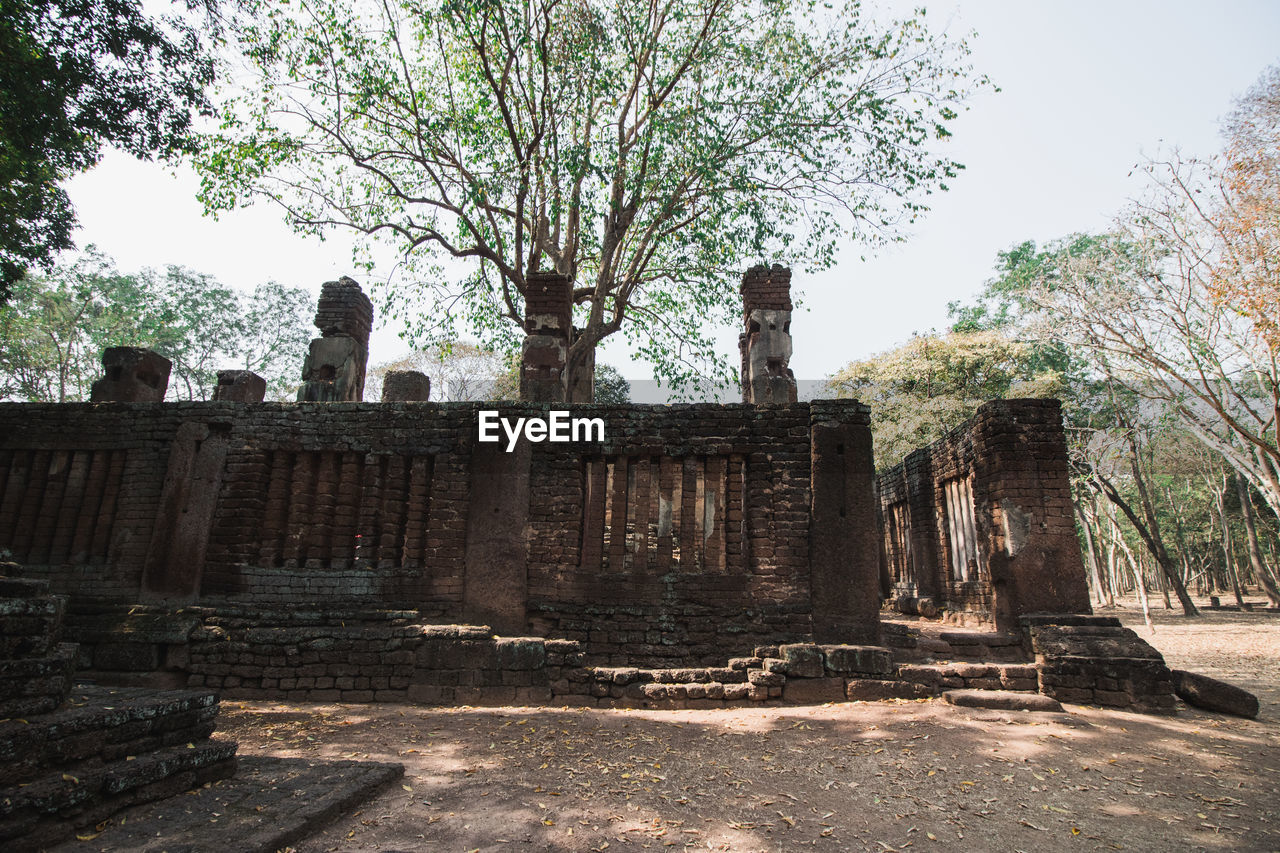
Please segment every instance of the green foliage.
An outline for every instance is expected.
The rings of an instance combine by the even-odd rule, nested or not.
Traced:
[[[573,279],[577,336],[569,357],[574,370],[604,337],[622,331],[675,387],[699,374],[729,381],[733,371],[714,355],[713,322],[730,323],[740,309],[736,287],[742,269],[758,259],[825,268],[848,240],[890,240],[961,167],[936,151],[971,88],[985,83],[964,64],[968,47],[926,30],[923,12],[889,25],[871,21],[855,0],[835,5],[775,0],[661,0],[655,3],[591,3],[580,0],[491,0],[485,3],[315,0],[304,4],[254,3],[232,30],[248,72],[221,103],[221,128],[206,136],[198,162],[206,207],[224,210],[263,196],[283,205],[291,222],[306,232],[343,226],[400,248],[409,272],[383,294],[388,311],[407,320],[416,347],[466,335],[507,353],[518,347],[528,273],[551,267]],[[450,258],[467,262],[471,273],[460,280],[441,265]]]
[[[593,395],[595,403],[611,405],[622,405],[630,402],[630,384],[617,369],[610,365],[597,363],[594,374]]]
[[[971,416],[979,405],[988,400],[1009,397],[1053,396],[1060,387],[1060,375],[1035,368],[1031,349],[998,330],[988,330],[917,336],[897,348],[862,361],[852,363],[831,377],[829,386],[841,397],[854,397],[871,406],[876,465],[881,469],[896,464],[908,453],[939,438]]]
[[[174,154],[186,148],[192,112],[206,106],[203,89],[212,79],[212,65],[201,44],[201,29],[174,16],[161,18],[145,15],[140,0],[2,0],[0,8],[0,302],[30,264],[49,266],[57,252],[69,248],[76,217],[60,181],[97,163],[104,145],[113,145],[139,157]]]
[[[268,282],[246,295],[221,286],[209,276],[172,266],[162,276],[149,269],[137,274],[120,274],[111,261],[91,247],[73,262],[55,267],[47,277],[28,275],[16,283],[11,300],[0,308],[0,398],[36,401],[87,400],[91,383],[101,375],[101,353],[106,347],[126,345],[150,347],[173,361],[169,395],[181,399],[209,399],[219,370],[234,367],[253,370],[267,379],[269,391],[278,394],[295,382],[310,338],[308,327],[313,301],[309,292]]]

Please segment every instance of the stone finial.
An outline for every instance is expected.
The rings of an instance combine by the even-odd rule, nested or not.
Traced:
[[[168,359],[149,349],[134,347],[113,347],[104,350],[102,359],[105,376],[92,384],[90,398],[91,402],[160,402],[164,399],[172,365]]]
[[[298,393],[299,402],[358,402],[362,400],[368,356],[368,342],[373,320],[372,303],[353,279],[344,276],[340,280],[323,283],[315,323],[322,336],[312,340],[302,371],[303,384]]]
[[[742,368],[743,399],[745,403],[794,403],[797,399],[796,381],[788,365],[793,350],[790,329],[792,302],[790,296],[791,270],[779,265],[760,265],[750,269],[744,274],[741,290],[744,306],[744,329],[739,338]]]
[[[314,323],[321,332],[322,337],[346,336],[356,339],[367,348],[373,322],[373,308],[371,300],[364,294],[359,284],[349,277],[344,276],[336,281],[325,282],[323,286]]]
[[[382,393],[382,402],[425,402],[429,400],[430,390],[430,378],[420,371],[408,371],[388,371],[384,379]]]
[[[522,400],[549,402],[565,402],[569,390],[566,376],[571,332],[572,298],[572,284],[569,278],[554,272],[541,272],[528,275],[525,297],[525,337],[522,347],[520,394]]]
[[[217,373],[217,382],[213,391],[213,400],[252,403],[262,402],[265,398],[266,382],[264,378],[251,371],[245,370],[222,370]]]

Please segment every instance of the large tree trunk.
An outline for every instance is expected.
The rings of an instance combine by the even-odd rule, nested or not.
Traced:
[[[1242,476],[1237,473],[1235,477],[1237,489],[1241,504],[1247,539],[1250,561],[1255,577],[1263,588],[1272,606],[1280,606],[1280,593],[1263,560],[1257,534],[1249,489]]]
[[[1215,489],[1215,499],[1222,530],[1222,547],[1224,563],[1224,572],[1233,592],[1237,606],[1243,610],[1243,601],[1241,588],[1235,566],[1232,539],[1228,519],[1225,508],[1225,495],[1229,485],[1227,479],[1229,475],[1224,472],[1222,485],[1220,489]]]
[[[1199,612],[1177,574],[1176,569],[1162,543],[1138,515],[1110,481],[1095,469],[1093,473],[1095,482],[1104,496],[1124,513],[1160,567],[1170,579],[1186,616],[1197,616]]]
[[[1130,464],[1138,491],[1143,512],[1147,522],[1148,535],[1143,537],[1165,576],[1172,585],[1186,616],[1198,615],[1198,610],[1187,592],[1175,565],[1166,550],[1160,532],[1157,517],[1142,472],[1135,438],[1131,430],[1127,435],[1130,454]]]
[[[1087,516],[1081,503],[1078,499],[1075,503],[1075,509],[1079,523],[1084,534],[1087,555],[1090,569],[1090,575],[1096,600],[1099,605],[1103,604],[1105,598],[1099,564],[1099,560],[1096,550],[1091,528],[1091,521]]]

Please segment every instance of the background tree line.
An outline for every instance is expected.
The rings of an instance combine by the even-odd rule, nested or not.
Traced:
[[[890,465],[961,423],[987,398],[1050,395],[1063,399],[1081,544],[1094,594],[1101,604],[1132,590],[1145,604],[1150,593],[1195,613],[1189,591],[1226,591],[1240,603],[1245,586],[1258,585],[1273,605],[1280,606],[1277,558],[1280,509],[1280,92],[1280,67],[1273,67],[1238,101],[1224,123],[1225,149],[1210,159],[1193,159],[1176,152],[1143,163],[1144,193],[1119,213],[1107,233],[1071,235],[1042,247],[1028,241],[998,255],[997,273],[973,304],[951,304],[952,327],[944,333],[916,337],[897,349],[847,366],[831,378],[836,391],[871,402],[878,465]]]
[[[246,293],[222,285],[207,275],[174,265],[163,271],[120,272],[109,258],[91,249],[55,267],[46,275],[30,273],[13,283],[10,300],[0,306],[0,399],[40,402],[87,401],[91,384],[102,375],[101,352],[111,346],[145,346],[171,360],[170,399],[205,400],[210,399],[219,369],[248,369],[268,379],[268,396],[288,400],[299,383],[301,367],[310,340],[314,298],[307,290],[267,282]]]

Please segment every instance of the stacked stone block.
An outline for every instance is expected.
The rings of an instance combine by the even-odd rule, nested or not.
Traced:
[[[236,743],[210,741],[218,709],[215,694],[184,691],[157,691],[80,687],[72,690],[75,645],[58,643],[67,599],[49,594],[47,581],[0,577],[0,847],[14,851],[37,850],[68,837],[75,829],[96,824],[122,808],[174,794],[234,773]],[[64,701],[72,694],[76,700],[72,705]]]
[[[0,719],[50,713],[65,701],[71,688],[75,662],[75,645],[59,643],[67,601],[66,597],[50,595],[48,581],[0,577]]]
[[[259,403],[264,400],[266,391],[266,380],[250,370],[223,370],[218,372],[216,384],[213,393],[213,400],[247,403]]]
[[[408,370],[404,371],[389,371],[383,379],[382,402],[425,402],[429,400],[431,386],[429,377],[420,371]]]
[[[103,350],[102,361],[105,375],[92,384],[89,401],[96,403],[111,402],[160,402],[164,400],[171,369],[171,361],[149,349],[134,347],[113,347]]]
[[[744,329],[739,338],[743,402],[748,404],[793,403],[797,401],[797,384],[788,363],[792,354],[792,341],[790,330],[792,303],[790,296],[791,270],[779,265],[757,265],[744,274],[741,287],[744,309]]]
[[[315,322],[322,336],[311,341],[309,353],[304,362],[302,373],[303,384],[298,393],[298,402],[358,402],[362,400],[368,356],[368,342],[373,320],[373,304],[353,279],[344,277],[323,284]]]
[[[1024,619],[1039,674],[1039,691],[1060,701],[1149,713],[1172,714],[1176,709],[1172,675],[1160,653],[1113,617],[1073,616],[1032,616]]]
[[[566,402],[569,392],[568,355],[572,337],[572,282],[568,277],[552,272],[541,272],[528,275],[525,293],[525,338],[522,345],[520,396],[522,400],[542,402]]]

